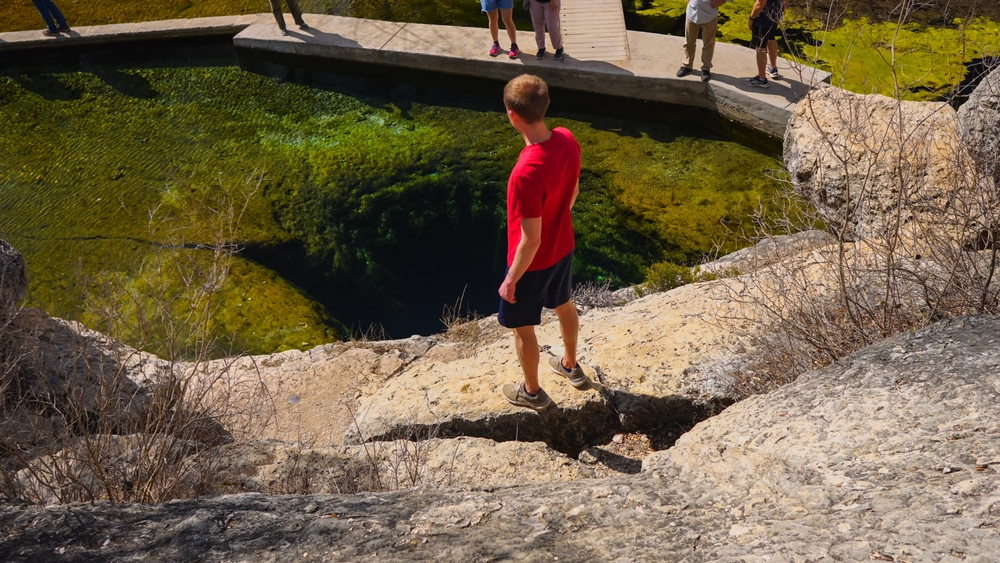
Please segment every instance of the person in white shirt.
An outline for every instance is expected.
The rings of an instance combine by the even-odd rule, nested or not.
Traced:
[[[685,53],[684,60],[681,67],[677,72],[677,77],[683,77],[692,73],[697,40],[700,33],[703,42],[702,53],[701,81],[706,82],[711,79],[712,60],[714,55],[715,39],[718,25],[719,9],[727,0],[688,0],[686,15],[685,43],[684,47]]]

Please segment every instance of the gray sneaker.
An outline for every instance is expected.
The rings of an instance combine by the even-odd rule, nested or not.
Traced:
[[[536,395],[533,397],[526,392],[524,388],[524,383],[518,384],[505,384],[502,388],[502,394],[507,401],[514,405],[529,408],[537,411],[541,411],[549,407],[552,402],[550,398],[544,390],[540,388]]]
[[[551,356],[548,361],[552,371],[564,377],[577,389],[584,389],[590,385],[590,380],[583,371],[579,363],[571,370],[569,370],[563,366],[561,357]]]

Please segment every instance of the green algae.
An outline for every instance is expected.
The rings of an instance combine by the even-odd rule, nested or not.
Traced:
[[[7,71],[0,79],[0,209],[0,233],[26,254],[31,274],[30,302],[60,316],[98,324],[85,305],[103,271],[136,281],[153,255],[174,247],[186,255],[221,238],[210,225],[213,193],[256,189],[237,231],[221,237],[246,247],[233,263],[231,284],[223,290],[213,331],[246,351],[263,352],[306,346],[344,336],[344,325],[363,330],[371,323],[384,323],[392,337],[437,330],[442,308],[464,293],[473,309],[486,313],[494,311],[505,258],[504,203],[507,175],[524,143],[509,126],[499,101],[448,90],[399,85],[382,86],[349,77],[316,87],[274,80],[208,57],[200,66],[90,63],[77,70]],[[556,111],[551,125],[570,127],[584,148],[583,192],[578,203],[578,280],[611,280],[616,284],[640,282],[648,265],[665,260],[693,264],[746,217],[748,208],[777,188],[763,172],[781,163],[728,135],[715,115],[684,110],[676,119],[656,122],[589,116]],[[151,229],[147,211],[156,208],[178,227]]]
[[[995,56],[1000,50],[1000,24],[985,17],[966,22],[957,19],[948,27],[913,24],[898,25],[894,22],[873,22],[866,19],[844,20],[828,30],[818,19],[801,17],[795,10],[788,10],[784,23],[788,31],[787,41],[779,41],[783,56],[831,72],[833,84],[863,94],[877,93],[917,101],[937,100],[948,96],[967,79],[969,64],[986,56]],[[686,0],[638,0],[626,5],[629,28],[683,36]],[[720,8],[718,40],[749,46],[752,35],[747,23],[753,2],[728,2]]]

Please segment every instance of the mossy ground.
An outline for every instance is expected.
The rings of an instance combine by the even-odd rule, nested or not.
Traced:
[[[899,25],[893,21],[873,21],[867,18],[839,20],[828,29],[821,20],[793,8],[786,15],[787,41],[779,41],[783,56],[795,58],[833,73],[832,83],[858,93],[878,93],[913,100],[934,100],[949,96],[967,77],[969,64],[984,56],[1000,54],[1000,24],[987,18],[977,18],[969,21],[949,20],[947,26],[930,26],[914,23]],[[686,0],[626,0],[627,18],[630,28],[660,33],[683,35]],[[751,35],[747,19],[754,3],[746,0],[725,3],[720,10],[719,40],[749,46]]]
[[[91,63],[75,69],[7,70],[0,78],[0,199],[0,233],[26,254],[31,274],[31,302],[59,316],[87,319],[83,308],[92,280],[109,270],[136,277],[152,253],[177,242],[178,231],[188,245],[213,241],[206,216],[217,191],[238,192],[248,179],[264,176],[237,233],[228,237],[247,247],[235,263],[231,287],[223,294],[217,330],[253,353],[303,347],[344,335],[341,322],[357,330],[381,321],[392,337],[439,330],[442,307],[466,293],[466,305],[484,314],[495,310],[506,245],[503,235],[506,178],[524,143],[508,125],[497,91],[493,99],[451,91],[337,76],[316,87],[270,79],[209,58],[201,66]],[[551,125],[571,128],[583,147],[584,171],[577,214],[579,279],[611,279],[617,284],[641,281],[646,266],[664,260],[693,264],[746,217],[747,210],[778,187],[764,171],[781,169],[779,160],[735,139],[716,115],[685,110],[661,122],[560,113],[557,95]],[[147,211],[158,206],[176,229],[148,228]]]

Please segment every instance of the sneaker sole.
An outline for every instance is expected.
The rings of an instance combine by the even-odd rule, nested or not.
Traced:
[[[550,407],[552,403],[551,399],[542,405],[538,405],[523,403],[519,403],[509,398],[504,395],[504,398],[511,404],[515,406],[527,408],[537,411],[541,411],[545,410]]]

